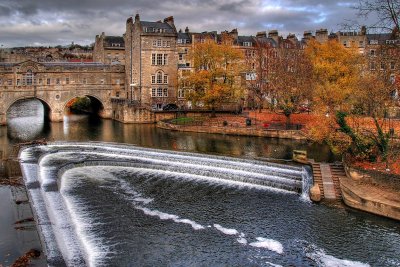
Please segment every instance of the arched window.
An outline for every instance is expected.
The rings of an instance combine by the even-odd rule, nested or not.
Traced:
[[[157,84],[162,84],[163,82],[163,74],[160,70],[159,73],[158,71],[156,76],[157,76],[156,80],[157,78]]]
[[[34,76],[32,70],[27,70],[26,74],[24,75],[25,77],[24,76],[25,84],[28,85],[32,85],[33,83]]]

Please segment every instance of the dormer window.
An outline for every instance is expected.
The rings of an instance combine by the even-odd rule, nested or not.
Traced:
[[[246,46],[251,47],[252,46],[252,42],[243,42],[243,46]]]
[[[150,33],[152,33],[156,30],[152,27],[147,27],[146,29],[145,27],[145,32]]]

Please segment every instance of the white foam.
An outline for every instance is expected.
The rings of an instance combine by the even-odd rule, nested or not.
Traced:
[[[269,250],[273,251],[279,254],[282,254],[283,252],[283,245],[278,241],[271,239],[267,239],[262,237],[258,237],[255,239],[259,240],[257,242],[253,242],[249,244],[251,246],[261,248],[265,248]]]
[[[144,204],[148,204],[152,202],[154,199],[150,198],[137,197],[132,200],[139,202],[140,202]]]
[[[218,224],[214,224],[214,227],[221,232],[227,235],[237,235],[239,232],[235,229],[233,229],[225,228]]]
[[[205,227],[191,220],[187,219],[180,219],[180,217],[179,216],[166,213],[155,210],[151,210],[147,208],[143,207],[135,207],[140,210],[141,210],[147,215],[157,217],[161,219],[162,220],[171,220],[177,223],[182,223],[191,225],[194,230],[200,230],[205,229]]]
[[[282,267],[282,265],[275,264],[267,261],[268,262],[264,262],[267,264],[274,267]]]
[[[308,255],[307,256],[316,262],[319,266],[330,267],[369,267],[370,265],[366,263],[363,263],[358,261],[354,261],[343,259],[339,259],[333,256],[326,254],[324,250],[320,249],[317,248],[316,251],[311,252],[306,254]]]
[[[248,242],[245,238],[244,239],[245,235],[244,233],[240,233],[240,235],[238,239],[237,237],[237,242],[244,245],[247,245]]]

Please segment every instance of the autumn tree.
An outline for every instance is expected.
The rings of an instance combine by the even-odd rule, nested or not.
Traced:
[[[218,44],[212,41],[207,41],[207,42],[195,44],[190,56],[193,60],[195,71],[188,77],[187,81],[190,83],[191,89],[188,95],[188,99],[196,105],[200,105],[203,104],[214,110],[219,104],[237,99],[241,97],[240,84],[237,80],[240,74],[242,66],[243,55],[240,50],[234,49],[230,44]]]
[[[268,39],[264,38],[256,38],[254,43],[254,47],[247,49],[245,55],[247,68],[246,77],[246,86],[248,93],[248,98],[253,102],[249,105],[253,105],[258,108],[260,112],[263,106],[264,101],[271,96],[271,88],[268,83],[271,78],[272,70],[271,66],[272,66],[276,58],[276,50]]]
[[[314,98],[314,103],[319,104],[321,109],[326,109],[326,112],[331,113],[336,109],[349,109],[352,105],[351,101],[354,91],[358,84],[361,71],[362,59],[360,55],[353,49],[345,48],[335,40],[331,40],[325,43],[321,44],[313,40],[310,40],[305,51],[313,66],[313,79],[315,83]]]
[[[285,115],[287,126],[290,126],[290,118],[292,114],[300,112],[301,105],[310,103],[312,95],[313,89],[312,67],[311,62],[302,49],[301,49],[288,43],[278,49],[277,57],[272,67],[272,74],[269,82],[273,90],[274,101],[273,101],[275,112]]]

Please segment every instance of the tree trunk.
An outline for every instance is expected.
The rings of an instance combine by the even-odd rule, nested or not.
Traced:
[[[286,120],[286,129],[289,129],[290,128],[291,120],[291,114],[285,114]]]

